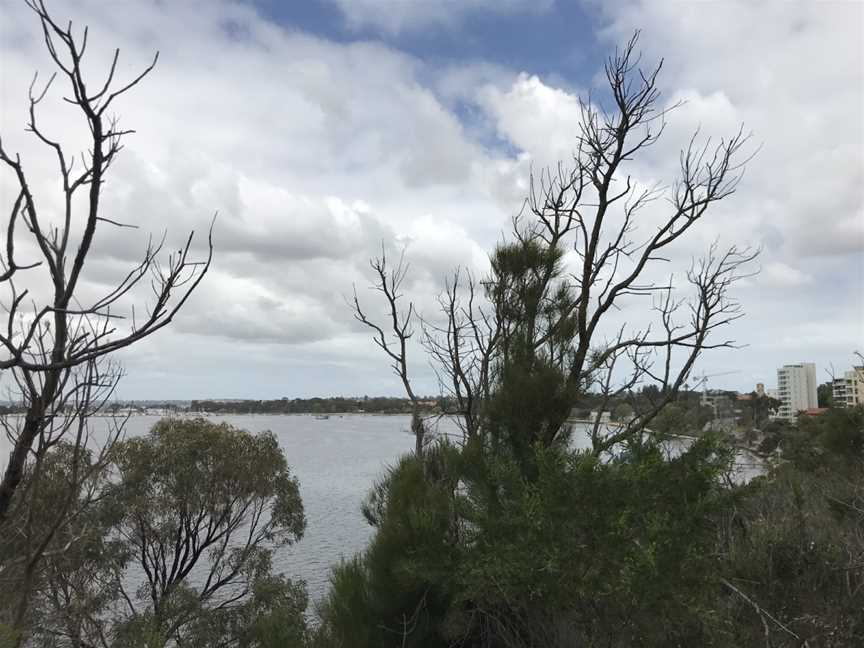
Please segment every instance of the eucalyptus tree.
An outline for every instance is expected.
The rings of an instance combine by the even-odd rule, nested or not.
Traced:
[[[273,553],[300,540],[306,524],[298,485],[272,432],[257,434],[200,419],[166,419],[156,424],[147,435],[118,442],[111,451],[112,480],[101,479],[97,504],[86,507],[86,513],[60,531],[60,541],[78,538],[67,551],[48,553],[29,620],[30,634],[37,642],[53,641],[59,646],[244,646],[285,645],[277,642],[290,637],[299,642],[305,634],[306,593],[303,584],[273,573]],[[55,490],[63,481],[52,480]]]

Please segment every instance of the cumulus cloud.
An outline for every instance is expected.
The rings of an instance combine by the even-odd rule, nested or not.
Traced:
[[[854,2],[829,5],[733,2],[696,5],[638,2],[591,3],[606,19],[602,34],[610,45],[628,38],[636,28],[642,30],[640,44],[647,59],[665,57],[662,85],[668,98],[685,98],[687,103],[668,118],[674,130],[681,112],[691,127],[697,121],[705,133],[722,134],[742,122],[761,149],[749,165],[736,194],[718,212],[716,234],[762,246],[762,274],[740,292],[749,316],[739,324],[751,348],[740,358],[750,376],[758,373],[758,366],[806,358],[825,364],[845,365],[864,334],[864,193],[864,119],[864,51],[860,46],[864,7]],[[671,155],[671,150],[661,148],[656,153]]]
[[[168,331],[123,353],[129,371],[125,395],[250,395],[362,390],[399,391],[364,332],[352,322],[343,297],[370,279],[367,261],[384,243],[394,252],[406,245],[412,266],[411,296],[426,308],[454,264],[483,271],[486,255],[526,196],[529,170],[569,158],[579,123],[578,93],[600,96],[599,75],[559,82],[544,69],[514,70],[501,61],[427,62],[378,40],[338,42],[266,20],[252,5],[229,2],[130,4],[115,12],[96,0],[51,3],[58,20],[90,25],[89,68],[101,79],[115,46],[121,47],[120,77],[129,78],[161,51],[157,69],[118,106],[122,125],[135,129],[104,187],[105,212],[140,229],[99,231],[83,289],[97,295],[139,258],[150,232],[174,250],[194,228],[198,234],[197,251],[216,211],[214,272]],[[648,2],[586,3],[602,25],[601,37],[610,48],[641,26],[645,62],[664,56],[663,105],[676,104],[663,140],[627,169],[643,185],[674,181],[679,150],[698,127],[701,136],[727,136],[743,124],[754,131],[753,148],[761,146],[735,196],[719,206],[657,274],[681,273],[715,238],[763,247],[762,274],[740,291],[750,316],[736,324],[735,336],[761,349],[735,359],[750,374],[797,357],[793,328],[818,312],[829,313],[838,337],[832,354],[860,339],[862,264],[864,258],[862,78],[859,5],[717,3],[697,6]],[[6,8],[0,27],[0,107],[5,145],[22,153],[43,211],[56,217],[61,208],[51,156],[24,132],[26,90],[35,69],[50,70],[35,18],[19,2]],[[520,0],[502,3],[361,2],[334,0],[350,28],[389,36],[425,29],[463,29],[480,11],[537,11]],[[43,105],[44,126],[72,148],[84,144],[82,124],[61,100],[58,85]],[[640,231],[649,232],[666,206],[660,200],[641,215]],[[435,388],[423,360],[415,362],[429,389]],[[0,193],[7,202],[10,179],[0,174]],[[552,2],[538,6],[554,19]]]
[[[573,93],[547,85],[536,76],[523,73],[504,91],[492,85],[486,86],[479,94],[479,101],[495,122],[499,136],[505,139],[521,150],[528,153],[543,166],[571,158],[579,130],[581,115],[579,100]]]
[[[807,4],[728,2],[702,6],[643,2],[603,4],[608,23],[605,33],[610,43],[623,40],[637,28],[643,29],[641,43],[649,57],[665,56],[667,73],[663,77],[664,86],[674,94],[682,87],[709,97],[721,93],[735,110],[716,105],[704,119],[712,120],[725,114],[744,123],[763,147],[750,169],[738,201],[749,206],[770,201],[782,206],[782,213],[770,216],[782,219],[784,245],[788,254],[844,254],[864,251],[864,235],[850,236],[850,219],[860,220],[861,188],[864,183],[864,119],[864,50],[859,46],[864,16],[864,6],[853,2],[823,6]],[[817,219],[821,224],[818,236],[813,236],[813,224]],[[756,212],[753,217],[766,218],[770,215]]]
[[[764,266],[760,279],[760,283],[769,288],[791,288],[803,286],[812,282],[813,278],[800,270],[779,261],[772,261]]]
[[[149,235],[166,238],[166,250],[178,249],[190,230],[196,230],[199,254],[213,214],[218,211],[213,237],[216,251],[212,273],[177,319],[172,337],[223,340],[212,346],[188,342],[189,358],[199,347],[218,355],[233,343],[255,346],[277,356],[299,357],[309,345],[348,337],[367,338],[353,327],[343,296],[368,279],[367,261],[382,245],[410,245],[417,282],[434,295],[452,265],[474,263],[487,239],[500,229],[512,206],[490,203],[489,196],[510,167],[497,166],[481,145],[467,135],[455,114],[419,78],[424,64],[379,43],[339,44],[274,26],[245,5],[208,3],[206,12],[186,3],[168,6],[133,5],[123,12],[105,12],[99,2],[51,5],[58,19],[90,25],[89,66],[97,76],[105,73],[113,46],[121,48],[120,78],[135,74],[160,49],[159,65],[118,107],[122,125],[136,130],[111,172],[104,190],[104,213],[139,230],[101,228],[85,271],[84,293],[95,295],[121,277],[142,254]],[[52,156],[24,132],[26,90],[35,69],[50,70],[34,17],[22,6],[14,5],[2,25],[4,145],[21,152],[46,217],[57,218],[61,208]],[[59,83],[41,108],[42,123],[71,149],[84,145],[85,124],[61,101]],[[142,357],[158,362],[146,349],[159,348],[161,337],[140,345]],[[136,350],[124,355],[135,384]],[[0,177],[5,202],[11,191],[9,176]],[[144,292],[129,296],[139,305],[147,298]],[[242,370],[256,374],[255,364],[249,359]],[[335,357],[318,349],[314,357]]]
[[[202,286],[195,299],[201,306],[184,313],[177,321],[177,330],[191,334],[216,336],[231,341],[265,343],[300,344],[328,339],[345,326],[334,321],[324,307],[325,302],[317,300],[313,296],[295,293],[286,298],[286,294],[273,290],[254,278],[241,278],[215,270],[210,280]]]

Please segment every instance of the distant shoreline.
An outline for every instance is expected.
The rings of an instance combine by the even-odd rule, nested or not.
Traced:
[[[411,412],[329,412],[325,413],[305,412],[240,412],[224,411],[194,412],[183,410],[179,411],[149,412],[119,412],[115,413],[103,412],[97,412],[90,415],[96,417],[147,416],[200,416],[204,417],[219,416],[294,416],[317,417],[362,416],[410,416]]]

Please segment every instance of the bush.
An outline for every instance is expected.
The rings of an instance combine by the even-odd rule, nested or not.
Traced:
[[[668,462],[656,447],[649,447],[607,464],[586,453],[536,445],[531,460],[535,476],[526,480],[521,461],[504,453],[496,455],[469,445],[464,451],[441,445],[422,459],[405,457],[372,492],[366,510],[377,531],[368,551],[334,569],[331,591],[321,610],[322,626],[318,640],[329,646],[382,646],[398,640],[405,646],[479,646],[664,645],[704,643],[706,626],[701,619],[704,586],[713,568],[708,549],[714,538],[711,517],[726,498],[716,478],[728,463],[728,454],[708,439]]]

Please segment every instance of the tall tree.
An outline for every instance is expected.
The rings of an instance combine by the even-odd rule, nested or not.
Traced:
[[[8,319],[0,332],[0,369],[15,371],[28,411],[12,437],[13,445],[0,485],[0,528],[5,523],[10,505],[23,475],[28,455],[58,409],[75,368],[130,345],[168,325],[209,269],[212,244],[202,261],[191,260],[192,234],[180,249],[161,259],[164,241],[147,243],[140,261],[100,296],[88,301],[82,288],[86,263],[100,232],[106,227],[133,228],[139,226],[105,213],[101,200],[108,173],[132,130],[120,126],[112,111],[117,101],[135,87],[155,66],[158,56],[137,76],[120,82],[115,78],[120,50],[116,50],[105,79],[89,79],[83,68],[89,30],[74,34],[71,21],[64,27],[49,14],[43,0],[25,0],[39,22],[47,51],[57,70],[40,86],[36,75],[29,89],[27,131],[56,158],[62,209],[58,223],[41,210],[23,158],[7,149],[0,138],[0,161],[16,187],[5,230],[6,238],[0,258],[0,287],[7,293],[1,300]],[[88,137],[87,150],[79,155],[65,149],[57,135],[47,132],[38,118],[39,109],[58,77],[67,83],[68,95],[62,98],[77,109]],[[149,285],[153,298],[144,308],[129,307],[127,302],[139,288]],[[37,256],[24,262],[19,260],[21,246]],[[124,308],[129,308],[129,318],[123,316]]]
[[[733,341],[716,337],[721,329],[744,314],[730,292],[758,252],[733,246],[723,250],[717,242],[684,273],[691,294],[682,296],[673,279],[656,281],[657,273],[668,263],[670,250],[683,241],[714,204],[734,194],[748,157],[742,156],[749,137],[740,130],[727,139],[699,144],[695,134],[680,155],[680,173],[667,192],[662,186],[640,187],[628,173],[628,163],[660,140],[671,108],[662,108],[657,80],[663,62],[648,70],[639,67],[638,33],[607,61],[608,106],[584,100],[573,160],[534,176],[524,210],[514,220],[511,240],[499,245],[491,256],[491,274],[479,282],[469,273],[457,269],[441,297],[441,317],[426,324],[423,338],[446,391],[456,404],[467,439],[501,433],[500,424],[490,418],[488,409],[495,397],[519,416],[510,420],[523,444],[559,442],[567,433],[566,421],[578,395],[592,390],[600,394],[599,410],[639,387],[654,384],[656,398],[642,399],[628,420],[611,428],[598,419],[590,433],[595,454],[605,453],[618,443],[640,437],[661,410],[676,398],[700,355],[706,350],[733,346]],[[625,325],[610,329],[611,316],[632,296],[650,300],[654,321],[648,326]],[[387,295],[397,337],[414,314],[412,305],[399,320],[398,290]],[[640,213],[662,197],[669,205],[656,224],[640,227]],[[564,258],[568,250],[575,252],[575,264]],[[396,365],[404,375],[404,356]],[[400,263],[399,286],[406,273]],[[537,393],[526,392],[529,382]]]
[[[627,173],[627,163],[660,138],[668,111],[659,107],[658,67],[640,70],[635,37],[606,63],[609,109],[585,101],[573,162],[534,177],[524,211],[514,219],[511,237],[492,251],[488,275],[480,279],[460,268],[446,281],[439,316],[422,319],[423,340],[463,428],[462,444],[440,443],[402,459],[370,493],[364,512],[376,531],[364,554],[334,570],[332,593],[321,608],[323,645],[477,646],[707,645],[711,635],[700,611],[711,572],[712,515],[729,494],[720,480],[730,460],[730,451],[708,436],[670,459],[650,433],[677,397],[702,352],[734,345],[717,332],[743,314],[730,292],[757,253],[715,243],[685,271],[687,295],[675,282],[656,279],[672,251],[717,202],[733,194],[745,160],[738,159],[747,139],[741,131],[713,146],[691,140],[681,156],[681,176],[668,193],[668,211],[641,227],[641,210],[665,193],[659,188],[639,188]],[[568,417],[581,395],[588,393],[597,410],[623,400],[632,405],[614,425],[598,420],[590,427],[591,453],[570,448]],[[648,300],[653,326],[608,325],[630,296]],[[415,310],[398,289],[384,294],[393,320],[401,328]]]
[[[817,390],[817,401],[818,407],[823,407],[827,408],[833,406],[833,384],[831,381],[818,385]]]
[[[92,645],[139,646],[146,636],[145,645],[240,646],[282,645],[262,643],[266,637],[303,637],[306,600],[304,587],[272,573],[272,553],[302,538],[305,520],[297,479],[292,476],[283,453],[271,432],[256,434],[201,419],[189,420],[166,419],[155,425],[148,435],[119,442],[112,450],[113,481],[99,483],[100,503],[62,532],[64,538],[80,537],[70,550],[49,555],[30,625],[35,639],[63,638],[61,645],[79,648]]]
[[[370,260],[370,265],[375,274],[373,289],[382,294],[386,303],[388,323],[382,326],[368,316],[361,305],[355,286],[352,306],[355,319],[374,331],[373,341],[391,361],[391,369],[399,378],[411,405],[411,431],[415,438],[415,454],[422,454],[426,437],[426,428],[421,413],[420,401],[412,386],[408,366],[408,344],[414,333],[414,322],[416,315],[413,302],[409,302],[407,310],[402,310],[401,305],[404,300],[403,284],[409,269],[402,252],[395,266],[388,266],[386,252],[383,246],[381,256]]]

